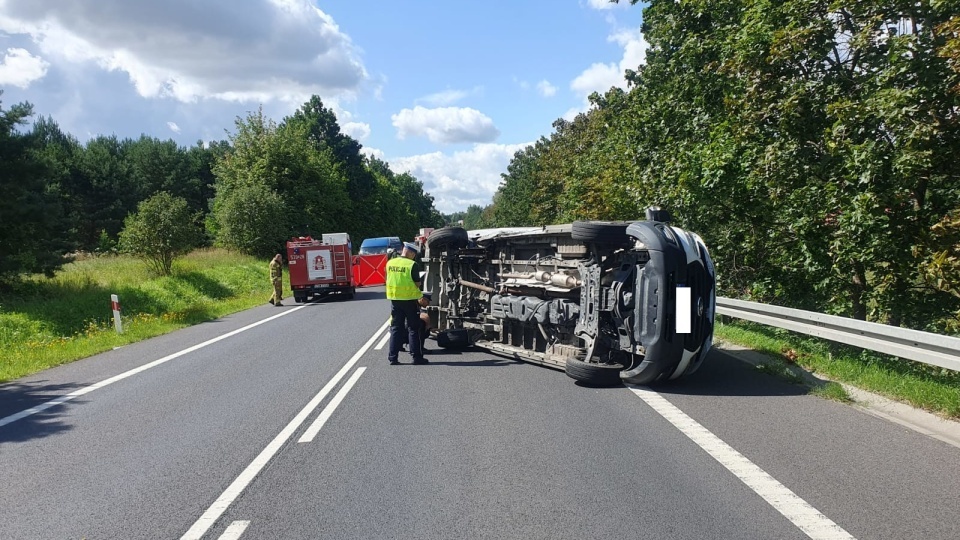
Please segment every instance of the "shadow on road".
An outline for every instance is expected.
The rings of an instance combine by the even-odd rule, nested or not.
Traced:
[[[374,290],[370,289],[365,289],[357,288],[354,299],[350,301],[365,301],[378,300],[384,302],[384,311],[389,314],[389,305],[386,299],[386,292],[382,289],[378,289]]]
[[[523,363],[510,358],[493,355],[489,357],[477,360],[467,360],[467,361],[456,359],[464,356],[464,353],[481,353],[487,355],[491,353],[479,348],[474,347],[464,348],[451,348],[445,349],[434,344],[426,349],[424,354],[430,365],[436,365],[462,367],[490,367],[516,365]],[[405,355],[410,355],[405,347],[401,352],[401,359]],[[409,361],[405,362],[401,360],[401,364],[410,363]]]
[[[789,396],[804,395],[810,393],[810,387],[803,384],[796,384],[785,379],[762,372],[755,367],[715,348],[710,352],[699,371],[684,379],[651,386],[658,392],[664,394],[718,396]]]
[[[762,372],[755,367],[720,350],[714,349],[696,373],[680,381],[670,381],[649,385],[654,390],[663,394],[718,396],[792,396],[808,394],[812,388],[803,384],[797,384],[786,379]],[[477,367],[490,366],[517,365],[525,362],[521,360],[498,355],[476,347],[462,350],[432,348],[427,357],[431,364],[440,365]],[[477,352],[492,355],[491,359],[464,361],[455,359],[465,353]],[[570,379],[576,386],[598,390],[622,390],[625,386],[621,384],[605,387],[598,387]],[[556,370],[559,377],[566,377],[562,369]],[[553,369],[542,365],[542,369]]]
[[[378,300],[384,302],[384,311],[389,315],[389,306],[386,301],[385,292],[382,290],[369,290],[357,289],[354,298],[350,299],[345,295],[338,293],[319,298],[314,298],[306,303],[309,305],[322,305],[341,302],[352,302],[373,301]],[[296,303],[292,297],[286,297],[283,301],[283,306],[289,306],[302,305]]]
[[[488,367],[507,366],[520,364],[521,362],[514,360],[503,358],[491,358],[482,360],[460,361],[455,360],[449,361],[444,361],[439,354],[436,357],[428,355],[429,365],[435,365],[465,367]],[[442,356],[450,356],[448,353]]]
[[[76,383],[61,384],[49,384],[45,381],[36,381],[32,382],[19,382],[0,385],[0,421],[28,409],[36,407],[83,387]],[[73,428],[59,419],[69,407],[83,402],[79,397],[65,403],[54,406],[12,422],[0,427],[0,444],[25,441],[44,438],[65,432]]]

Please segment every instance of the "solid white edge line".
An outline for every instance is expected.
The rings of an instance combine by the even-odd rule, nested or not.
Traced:
[[[815,540],[855,540],[853,536],[715,435],[684,413],[658,393],[647,387],[627,385],[630,390],[732,473],[808,536]]]
[[[377,345],[374,350],[382,350],[385,345],[388,341],[390,337],[389,331]]]
[[[676,333],[681,334],[687,334],[691,333],[691,316],[692,308],[691,303],[692,295],[690,287],[678,286],[676,289]]]
[[[351,377],[331,400],[314,422],[304,433],[298,441],[299,443],[312,442],[320,430],[332,415],[365,370],[365,367],[359,367]]]
[[[308,306],[299,306],[251,324],[151,362],[144,365],[59,397],[6,417],[0,419],[0,427],[14,422],[76,398],[152,368],[184,355],[233,336],[260,325],[297,311]]]
[[[372,345],[388,325],[389,320],[374,334],[314,397],[280,432],[240,474],[201,516],[181,538],[181,540],[198,540],[212,527],[214,523],[252,481],[327,395]]]
[[[251,521],[247,520],[241,521],[238,520],[231,523],[218,540],[238,540],[249,525]]]

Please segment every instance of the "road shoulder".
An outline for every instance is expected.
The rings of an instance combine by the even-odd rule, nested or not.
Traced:
[[[887,398],[838,381],[832,381],[840,383],[854,402],[854,406],[866,413],[898,424],[956,447],[960,449],[960,422],[946,419],[929,412]],[[768,355],[727,342],[716,342],[715,347],[734,358],[754,366],[770,360]],[[789,365],[789,369],[804,380],[809,386],[816,386],[831,381],[821,375],[812,373],[794,365]]]

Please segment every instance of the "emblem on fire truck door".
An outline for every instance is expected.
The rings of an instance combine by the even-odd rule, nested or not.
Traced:
[[[307,252],[306,260],[307,264],[308,276],[310,280],[328,280],[333,279],[332,261],[327,259],[331,256],[329,250],[312,250]]]

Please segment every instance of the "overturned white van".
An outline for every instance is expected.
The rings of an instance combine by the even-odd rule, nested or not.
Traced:
[[[441,347],[475,345],[495,353],[564,370],[571,377],[591,386],[624,383],[648,384],[685,377],[699,368],[712,344],[715,309],[715,270],[706,247],[698,235],[668,225],[669,215],[663,210],[649,209],[646,220],[627,222],[582,221],[564,225],[468,231],[456,226],[436,230],[426,239],[424,289],[433,293],[431,313]]]

